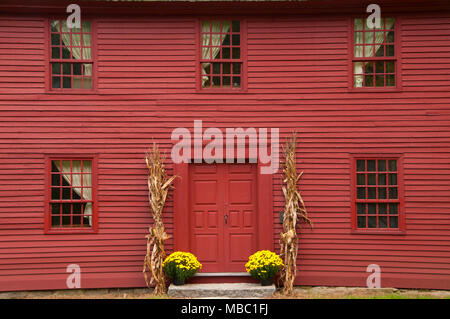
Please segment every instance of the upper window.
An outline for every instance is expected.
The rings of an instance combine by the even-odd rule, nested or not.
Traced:
[[[80,28],[68,28],[66,20],[50,20],[50,57],[51,83],[50,87],[52,90],[67,89],[93,89],[93,84],[92,34],[91,21],[82,21]]]
[[[95,224],[95,208],[93,180],[94,172],[94,164],[92,158],[79,158],[75,159],[61,158],[51,158],[48,164],[49,173],[48,198],[47,206],[48,216],[47,230],[62,230],[93,231]]]
[[[355,186],[355,192],[354,205],[356,212],[356,229],[394,229],[399,230],[399,223],[400,207],[398,159],[394,158],[357,158],[355,163],[356,171],[354,172]]]
[[[201,88],[205,89],[216,88],[224,88],[241,89],[243,84],[242,77],[243,63],[242,40],[242,28],[241,21],[235,20],[223,20],[215,21],[201,21],[201,57],[200,61],[201,75]]]
[[[353,75],[352,83],[353,88],[394,88],[397,86],[396,75],[397,56],[396,51],[395,22],[394,18],[381,18],[379,29],[375,24],[372,29],[368,27],[366,19],[356,18],[353,22],[353,59],[352,63]]]

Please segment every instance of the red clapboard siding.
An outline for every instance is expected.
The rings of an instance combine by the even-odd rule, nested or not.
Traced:
[[[298,133],[297,165],[305,173],[299,185],[314,227],[301,229],[297,285],[366,286],[366,266],[375,262],[382,268],[382,287],[450,289],[450,139],[450,12],[441,12],[401,13],[402,89],[398,92],[374,93],[348,92],[348,17],[343,15],[303,17],[287,16],[269,17],[249,15],[247,19],[247,93],[215,94],[196,93],[196,18],[188,16],[146,17],[100,17],[96,18],[98,87],[95,93],[79,94],[48,93],[45,89],[45,21],[42,16],[24,15],[1,16],[0,26],[0,291],[38,289],[66,289],[67,264],[79,264],[82,270],[82,288],[131,287],[145,286],[142,269],[148,227],[152,222],[147,195],[147,173],[144,160],[145,149],[155,140],[168,155],[172,145],[170,134],[175,127],[193,128],[193,120],[203,120],[203,127],[279,127],[282,142],[295,129]],[[403,153],[404,192],[406,233],[402,235],[350,233],[350,153]],[[98,153],[98,191],[99,231],[95,234],[44,234],[44,154],[69,154],[74,151],[78,154]],[[279,253],[279,212],[283,210],[282,177],[277,173],[273,178],[274,200],[274,249]],[[174,206],[172,192],[164,211],[166,229],[169,234],[174,234]],[[175,248],[172,237],[166,242],[168,253]],[[168,159],[167,174],[173,174],[173,168]]]

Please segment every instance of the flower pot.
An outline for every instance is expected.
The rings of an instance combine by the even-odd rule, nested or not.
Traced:
[[[183,285],[185,284],[185,280],[184,278],[180,278],[177,276],[176,275],[173,279],[173,284],[179,286],[179,285]]]
[[[268,286],[272,285],[273,282],[273,278],[270,278],[266,279],[261,279],[260,281],[262,286]]]

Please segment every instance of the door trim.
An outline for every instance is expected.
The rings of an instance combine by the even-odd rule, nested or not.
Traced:
[[[189,243],[190,241],[190,220],[187,212],[189,212],[189,184],[190,179],[189,172],[189,163],[181,163],[179,164],[174,164],[174,175],[180,176],[174,181],[174,229],[173,233],[174,241],[174,251],[190,251]],[[269,250],[273,251],[274,247],[274,227],[273,223],[274,219],[273,210],[273,174],[261,174],[261,167],[264,165],[258,161],[257,166],[257,208],[258,206],[257,244],[258,250]]]

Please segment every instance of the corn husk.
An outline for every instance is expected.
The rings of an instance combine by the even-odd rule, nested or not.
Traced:
[[[285,267],[282,272],[281,277],[283,289],[282,293],[292,296],[293,288],[297,270],[296,264],[298,251],[297,221],[305,222],[312,226],[312,223],[308,217],[305,205],[301,196],[297,188],[297,184],[304,173],[297,174],[296,163],[296,133],[293,133],[292,137],[287,141],[284,151],[285,160],[283,164],[283,171],[284,177],[282,190],[285,200],[285,204],[283,220],[283,231],[280,235],[280,244],[281,248],[280,254],[284,259],[284,263]]]
[[[164,242],[171,237],[165,231],[162,216],[162,212],[172,183],[177,176],[167,177],[165,171],[163,162],[156,144],[154,144],[153,149],[148,152],[145,159],[148,171],[149,202],[154,223],[149,229],[149,233],[146,237],[147,241],[147,246],[146,255],[144,259],[143,272],[146,284],[149,288],[155,282],[154,295],[162,295],[166,293],[165,278],[163,268],[163,262],[166,256],[164,248]],[[147,272],[151,276],[149,281]]]

